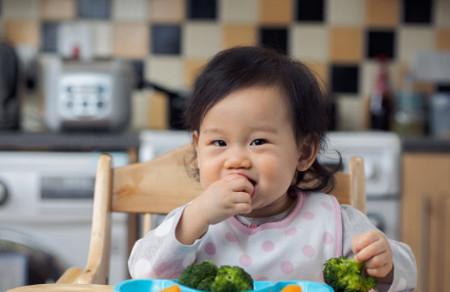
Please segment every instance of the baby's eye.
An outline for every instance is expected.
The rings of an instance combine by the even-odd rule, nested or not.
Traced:
[[[223,140],[214,140],[210,143],[213,144],[215,146],[221,147],[225,147],[226,146],[226,142]]]
[[[252,145],[256,145],[254,146],[262,145],[268,142],[267,141],[266,139],[258,138],[260,139],[255,139],[249,144]]]

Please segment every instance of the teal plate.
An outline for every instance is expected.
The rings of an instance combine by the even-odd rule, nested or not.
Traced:
[[[150,279],[131,279],[133,280],[128,280],[118,283],[114,288],[114,292],[158,292],[175,284],[180,286],[182,292],[199,292],[200,290],[193,289],[182,285],[178,284],[176,280]],[[323,283],[306,281],[283,281],[279,282],[261,281],[254,281],[254,292],[280,292],[286,285],[295,284],[301,287],[303,292],[333,292],[333,289],[329,286]]]

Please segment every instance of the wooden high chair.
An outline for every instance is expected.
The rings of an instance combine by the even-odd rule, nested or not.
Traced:
[[[91,240],[87,264],[83,271],[79,268],[70,268],[59,278],[58,283],[101,284],[106,284],[109,270],[111,229],[111,212],[117,212],[138,213],[145,214],[145,230],[150,229],[150,214],[165,214],[175,208],[192,200],[201,190],[199,183],[188,175],[186,167],[192,154],[192,145],[186,145],[158,158],[146,162],[133,164],[124,167],[113,169],[110,156],[106,154],[100,157],[96,175]],[[332,192],[341,204],[349,204],[365,212],[365,190],[364,163],[362,158],[355,157],[350,160],[350,169],[349,173],[340,172],[336,174],[336,186]]]

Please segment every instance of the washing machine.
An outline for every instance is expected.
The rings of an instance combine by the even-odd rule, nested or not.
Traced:
[[[0,291],[23,285],[43,283],[56,281],[64,270],[73,266],[83,268],[87,260],[90,236],[95,175],[100,152],[40,152],[2,151],[0,155]],[[127,278],[127,222],[124,214],[114,214],[112,221],[113,230],[112,235],[110,283],[114,284]],[[128,164],[128,154],[123,152],[112,153],[114,167]]]

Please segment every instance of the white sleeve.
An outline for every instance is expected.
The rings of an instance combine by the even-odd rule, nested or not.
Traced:
[[[192,245],[185,245],[181,243],[176,239],[175,232],[176,227],[183,213],[185,206],[173,210],[168,214],[162,223],[156,228],[148,233],[134,244],[128,263],[129,272],[132,278],[164,278],[166,279],[177,278],[186,267],[195,261],[196,253],[200,240],[195,241]]]
[[[417,270],[415,258],[409,246],[403,243],[388,238],[393,255],[393,261],[394,271],[392,283],[380,283],[376,286],[378,291],[413,291],[417,284]],[[358,210],[348,205],[341,205],[343,233],[343,256],[348,257],[353,257],[353,252],[351,246],[352,238],[357,235],[372,230],[377,230],[367,216]]]

